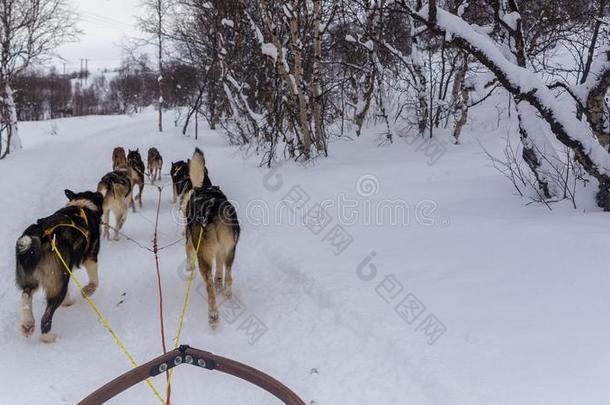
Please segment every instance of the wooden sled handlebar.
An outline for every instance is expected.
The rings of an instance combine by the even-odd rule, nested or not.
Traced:
[[[300,398],[290,389],[272,377],[248,365],[184,345],[174,350],[156,358],[125,373],[106,384],[82,400],[78,405],[97,405],[105,402],[122,392],[150,377],[154,377],[174,367],[184,364],[188,364],[205,369],[219,371],[247,381],[267,391],[288,405],[305,405],[304,401]]]

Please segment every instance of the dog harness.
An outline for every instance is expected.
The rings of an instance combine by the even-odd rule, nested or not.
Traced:
[[[174,174],[174,176],[178,174],[182,169],[182,168],[187,167],[186,165],[184,166],[177,166],[172,173],[173,176]]]
[[[44,230],[44,233],[51,241],[57,228],[64,227],[69,227],[78,230],[85,238],[88,245],[89,241],[89,230],[87,229],[88,225],[88,220],[85,212],[82,206],[79,210],[79,216],[85,224],[85,226],[79,226],[74,220],[70,219],[70,222],[56,224],[49,228]]]

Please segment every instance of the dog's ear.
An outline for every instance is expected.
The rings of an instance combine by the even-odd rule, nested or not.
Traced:
[[[71,200],[75,199],[76,195],[75,193],[68,189],[66,189],[64,190],[66,197],[70,200]]]

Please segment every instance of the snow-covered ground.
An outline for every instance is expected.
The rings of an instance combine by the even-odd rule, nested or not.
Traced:
[[[433,165],[421,145],[397,140],[394,145],[378,147],[374,129],[357,141],[332,143],[330,156],[307,168],[289,162],[272,171],[257,167],[258,159],[226,145],[219,133],[205,130],[198,142],[171,129],[162,135],[156,132],[153,111],[138,115],[76,118],[20,125],[24,150],[1,162],[0,188],[2,217],[0,307],[0,404],[72,404],[131,367],[82,298],[71,307],[57,310],[52,328],[60,339],[50,346],[39,342],[39,321],[45,304],[40,293],[34,299],[37,332],[30,340],[20,336],[20,295],[14,284],[14,241],[28,225],[65,204],[64,189],[94,189],[100,177],[110,169],[113,146],[139,147],[144,156],[148,147],[157,146],[163,155],[167,174],[171,160],[187,159],[196,144],[204,150],[211,177],[237,205],[242,228],[234,272],[234,303],[221,303],[222,321],[216,332],[207,326],[207,307],[201,278],[198,273],[181,342],[250,364],[275,376],[301,395],[307,404],[416,404],[505,405],[610,404],[606,378],[610,373],[610,328],[608,321],[610,274],[607,269],[610,240],[607,215],[594,208],[591,194],[582,193],[578,211],[567,202],[553,205],[553,211],[515,195],[513,187],[491,167],[479,144],[499,155],[512,124],[503,119],[499,129],[488,111],[478,112],[477,125],[468,125],[461,146],[441,141],[446,151]],[[118,242],[103,242],[99,259],[100,287],[92,297],[139,363],[161,354],[154,256],[124,239]],[[174,373],[172,396],[174,404],[270,404],[279,403],[264,392],[232,377],[183,366]],[[168,340],[174,337],[186,284],[183,245],[179,243],[160,252]],[[129,215],[123,232],[144,243],[151,243],[156,191],[150,186],[144,190],[144,209]],[[163,189],[160,246],[181,238],[181,232],[171,201],[171,189]],[[159,403],[143,383],[116,398],[113,403]],[[319,203],[327,208],[326,221],[313,220]],[[294,220],[303,209],[310,209],[304,224]],[[51,125],[57,125],[57,135],[49,135]],[[86,281],[85,271],[78,270],[77,277]],[[164,377],[154,381],[162,391]]]

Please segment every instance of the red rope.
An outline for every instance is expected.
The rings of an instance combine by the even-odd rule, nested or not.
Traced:
[[[163,298],[161,282],[159,258],[158,255],[158,225],[159,221],[162,189],[158,187],[159,194],[156,211],[156,218],[153,239],[153,251],[155,258],[159,299],[159,307],[160,325],[163,353],[166,354],[167,350],[165,335],[163,308]],[[170,405],[171,390],[169,370],[166,373],[167,392],[166,399],[166,405]]]

